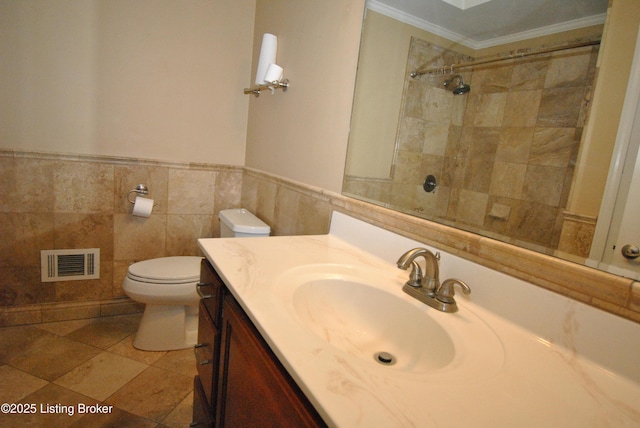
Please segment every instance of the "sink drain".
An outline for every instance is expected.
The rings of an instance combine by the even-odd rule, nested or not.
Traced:
[[[374,357],[375,361],[381,364],[386,365],[391,365],[395,364],[396,360],[396,359],[392,354],[382,351],[384,352],[378,352],[374,354]]]

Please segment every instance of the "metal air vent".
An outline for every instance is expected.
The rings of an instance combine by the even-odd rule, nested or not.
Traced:
[[[41,250],[41,282],[47,282],[77,280],[96,279],[100,278],[100,248],[93,248],[89,249]]]

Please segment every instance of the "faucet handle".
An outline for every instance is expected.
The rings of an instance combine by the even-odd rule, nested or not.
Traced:
[[[436,292],[436,298],[444,303],[455,303],[454,297],[455,293],[454,286],[457,285],[462,289],[463,293],[467,295],[471,293],[471,289],[467,284],[462,281],[458,279],[451,278],[442,282],[442,283]]]

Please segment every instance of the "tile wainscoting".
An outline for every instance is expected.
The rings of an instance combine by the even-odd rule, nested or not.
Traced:
[[[272,226],[273,235],[323,234],[328,232],[331,212],[336,210],[459,256],[631,320],[640,323],[640,287],[633,287],[633,281],[391,210],[250,168],[204,164],[185,164],[90,156],[70,156],[9,151],[0,151],[0,183],[4,190],[0,197],[0,229],[4,237],[0,250],[0,326],[27,324],[114,315],[140,311],[141,307],[125,297],[120,286],[128,265],[135,261],[162,256],[199,254],[195,243],[197,238],[220,235],[216,215],[221,209],[245,207]],[[40,283],[39,250],[55,248],[84,248],[101,247],[101,280]],[[126,197],[127,192],[138,183],[146,183],[158,205],[149,219],[133,218]]]
[[[134,262],[157,257],[200,254],[196,244],[196,238],[219,235],[219,224],[215,215],[219,210],[239,207],[242,181],[242,167],[219,165],[165,162],[98,156],[68,155],[0,150],[0,232],[3,238],[0,243],[0,326],[36,323],[121,314],[140,310],[140,305],[133,304],[124,294],[121,285],[129,265]],[[46,249],[63,249],[100,248],[100,279],[53,282],[40,282],[40,251]],[[128,192],[142,182],[147,185],[156,205],[149,219],[131,216],[132,206],[127,200]]]

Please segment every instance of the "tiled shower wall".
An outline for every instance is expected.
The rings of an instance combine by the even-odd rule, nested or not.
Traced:
[[[0,303],[0,325],[96,316],[133,310],[132,303],[125,299],[121,284],[129,264],[141,260],[172,255],[199,255],[196,238],[219,236],[219,225],[216,215],[222,209],[239,207],[241,198],[242,168],[238,167],[142,161],[131,159],[62,156],[4,151],[0,155]],[[40,249],[97,248],[101,250],[101,279],[53,282],[40,282]],[[127,200],[127,193],[141,183],[147,185],[156,204],[149,219],[131,216],[132,206]]]
[[[437,218],[442,223],[452,225],[551,254],[558,248],[564,221],[564,213],[594,79],[598,47],[587,47],[550,54],[500,62],[476,68],[472,72],[461,69],[464,80],[471,85],[471,93],[455,96],[441,85],[449,76],[424,76],[419,79],[408,79],[405,85],[405,100],[401,111],[392,179],[371,185],[353,181],[348,189],[350,193],[385,201],[402,210],[424,214],[428,218]],[[411,69],[426,63],[439,66],[442,49],[413,38],[408,63]],[[582,257],[589,250],[581,244],[591,241],[589,235],[578,243],[566,243],[561,247]],[[426,193],[422,187],[428,173],[437,177],[438,185],[436,193]],[[566,235],[571,240],[576,236]]]

